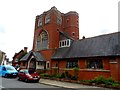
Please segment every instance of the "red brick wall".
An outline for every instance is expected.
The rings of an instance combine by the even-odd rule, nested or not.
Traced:
[[[59,36],[59,32],[57,30],[63,31],[63,32],[67,33],[67,34],[75,39],[78,39],[79,37],[79,28],[78,24],[79,26],[78,18],[79,18],[77,13],[70,12],[66,14],[61,13],[61,14],[55,11],[56,10],[51,10],[49,11],[50,17],[50,23],[46,24],[45,23],[45,18],[48,13],[49,12],[45,12],[41,15],[43,15],[43,26],[41,27],[36,27],[38,26],[38,22],[39,16],[36,16],[35,27],[34,34],[33,47],[33,51],[35,50],[37,37],[40,32],[40,30],[41,30],[43,29],[47,31],[49,35],[49,46],[50,50],[51,48],[55,49],[53,48],[58,48],[59,46],[59,40],[60,40]],[[61,16],[60,15],[62,16],[62,24],[57,24],[56,22],[57,16]],[[74,34],[75,32],[74,37],[72,33],[74,32]],[[68,19],[68,23],[67,21]]]
[[[120,58],[117,59],[118,63],[118,79],[120,83]]]
[[[67,33],[69,33],[67,34],[76,40],[79,39],[79,17],[77,13],[76,12],[72,13],[74,12],[70,12],[66,14],[65,13],[64,20],[64,26],[63,30]],[[75,35],[73,36],[72,32],[73,33],[74,31]]]
[[[120,68],[119,63],[120,58],[116,58],[116,62],[110,62],[111,77],[115,80],[118,81],[120,81],[120,75],[119,77],[120,73],[120,69],[118,68]]]
[[[80,68],[79,73],[79,80],[85,80],[94,79],[96,77],[101,75],[105,77],[106,78],[111,77],[110,67],[109,62],[109,58],[101,58],[103,61],[103,65],[104,69],[103,70],[97,69],[87,69],[86,66],[86,58],[82,58],[84,59],[79,59],[78,64]],[[59,61],[59,73],[65,72],[66,70],[70,73],[68,74],[74,75],[74,70],[72,69],[67,69],[66,66],[66,60],[53,60],[52,61],[53,67],[56,62],[57,64],[57,61]]]

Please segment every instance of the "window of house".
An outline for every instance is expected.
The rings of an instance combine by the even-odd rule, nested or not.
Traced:
[[[78,67],[78,60],[76,61],[67,61],[66,69],[67,68],[71,68]]]
[[[45,20],[45,24],[46,24],[50,22],[50,15],[48,15],[50,14],[46,15]]]
[[[87,68],[92,69],[103,69],[103,63],[101,59],[88,59],[87,62]]]
[[[42,26],[42,17],[40,17],[38,21],[38,27]]]
[[[62,17],[57,17],[57,24],[62,24]]]
[[[59,47],[69,47],[71,42],[71,40],[69,39],[65,39],[67,40],[61,40],[59,43]]]

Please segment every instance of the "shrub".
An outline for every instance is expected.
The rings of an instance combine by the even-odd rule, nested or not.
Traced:
[[[94,82],[97,84],[105,84],[106,81],[104,77],[102,76],[98,76],[100,77],[96,77],[93,81]]]
[[[67,78],[71,79],[71,73],[70,75],[68,71],[65,71],[65,78]]]
[[[43,73],[39,75],[42,77],[50,77],[50,75],[46,73]]]
[[[108,78],[107,77],[105,84],[107,85],[111,85],[116,82],[112,79],[112,77]]]
[[[65,73],[62,73],[60,78],[65,78]]]
[[[120,84],[118,83],[112,83],[112,87],[118,87],[119,86],[120,88]]]
[[[75,76],[71,76],[71,80],[77,80],[78,77]]]

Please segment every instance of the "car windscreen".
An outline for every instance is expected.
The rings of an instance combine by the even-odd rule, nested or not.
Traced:
[[[7,70],[16,70],[14,68],[10,67],[6,67]]]
[[[29,74],[28,70],[24,70],[25,75],[26,74]]]

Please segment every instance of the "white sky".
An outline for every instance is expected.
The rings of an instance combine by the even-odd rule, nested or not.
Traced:
[[[35,23],[35,19],[36,15],[39,15],[48,10],[52,8],[51,7],[55,6],[57,9],[63,13],[66,13],[70,11],[75,11],[79,13],[79,25],[80,37],[81,39],[83,35],[86,37],[91,37],[103,34],[111,33],[119,31],[118,30],[118,1],[120,1],[120,0],[0,0],[0,50],[1,50],[6,53],[7,57],[11,60],[15,52],[18,53],[19,51],[25,47],[28,47],[28,51],[30,51],[32,49],[33,41],[34,29]]]

